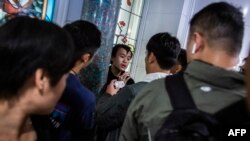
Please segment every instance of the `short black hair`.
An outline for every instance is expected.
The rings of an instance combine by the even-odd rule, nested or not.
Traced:
[[[182,70],[185,70],[187,66],[187,57],[186,50],[185,49],[181,49],[181,50],[178,56],[178,61],[182,67]]]
[[[92,57],[100,46],[101,46],[101,33],[97,26],[94,24],[90,22],[82,20],[78,20],[68,24],[67,24],[63,27],[71,36],[73,40],[75,49],[73,57],[72,64],[74,65],[77,60],[84,54],[89,53],[91,56]]]
[[[169,33],[165,32],[163,33],[158,33],[152,36],[147,44],[146,48],[148,53],[148,54],[152,52],[154,54],[161,69],[169,69],[173,67],[176,63],[178,55],[181,49],[179,40],[175,37],[171,36]]]
[[[50,85],[55,86],[64,74],[68,73],[71,67],[70,63],[72,59],[73,51],[73,43],[68,33],[58,26],[52,23],[40,20],[27,17],[17,17],[7,22],[0,27],[0,98],[10,98],[15,97],[17,92],[19,88],[21,88],[26,80],[33,75],[35,71],[39,68],[44,69],[50,78]]]
[[[127,52],[131,52],[131,56],[133,56],[133,51],[132,53],[131,47],[127,46],[129,45],[121,44],[117,44],[113,47],[111,57],[114,58],[112,57],[116,57],[118,50],[121,48],[125,49]]]
[[[244,29],[243,15],[239,9],[225,2],[220,2],[216,3],[213,3],[207,6],[194,15],[190,22],[190,34],[197,32],[201,33],[207,40],[209,45],[215,42],[218,43],[218,42],[225,45],[221,46],[223,50],[224,50],[230,55],[234,56],[238,55],[241,49]]]

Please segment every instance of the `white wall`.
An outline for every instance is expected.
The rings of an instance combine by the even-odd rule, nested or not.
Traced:
[[[138,41],[136,45],[136,52],[134,57],[131,71],[131,75],[135,80],[137,82],[143,79],[146,76],[144,59],[145,57],[146,45],[151,36],[152,36],[157,33],[162,32],[168,32],[176,37],[177,33],[180,19],[183,6],[184,0],[145,0],[145,4],[142,16],[141,26],[140,27],[138,37]]]
[[[69,4],[68,11],[66,19],[66,21],[64,22],[68,23],[81,19],[83,4],[84,0],[70,0]]]
[[[59,25],[59,26],[63,26],[65,23],[68,11],[69,1],[70,0],[56,0],[55,5],[54,13],[53,18],[53,22]]]
[[[55,7],[55,9],[53,21],[54,22],[61,26],[65,25],[67,23],[73,22],[73,21],[81,19],[82,9],[84,0],[56,0]]]
[[[143,80],[146,74],[145,69],[145,65],[144,61],[145,55],[145,50],[146,44],[151,36],[159,32],[168,32],[177,37],[180,41],[182,45],[182,48],[186,48],[185,45],[189,27],[189,22],[194,13],[195,13],[210,3],[223,0],[145,0],[145,4],[142,16],[142,19],[140,27],[138,36],[138,40],[136,44],[136,52],[134,56],[131,71],[131,75],[135,80],[137,82]],[[61,26],[62,26],[66,23],[71,22],[75,20],[80,19],[82,11],[83,1],[85,0],[56,0],[56,5],[55,10],[54,17],[53,21]],[[243,43],[243,47],[240,55],[240,59],[246,57],[248,53],[250,44],[250,7],[250,0],[224,0],[235,5],[240,6],[244,9],[245,13],[245,29]]]
[[[182,11],[179,24],[177,35],[177,37],[179,40],[181,44],[182,49],[183,48],[186,48],[187,36],[188,36],[189,26],[189,22],[194,12],[196,3],[196,0],[185,0],[184,2]]]
[[[145,76],[145,65],[144,61],[145,55],[145,47],[147,42],[152,35],[158,32],[165,32],[165,31],[169,32],[173,35],[177,36],[181,43],[182,48],[186,48],[186,40],[189,28],[189,22],[192,16],[201,9],[207,5],[213,2],[225,1],[231,3],[237,7],[241,7],[244,14],[245,22],[245,28],[243,42],[242,46],[242,50],[240,54],[240,59],[244,58],[248,55],[250,43],[250,1],[248,0],[184,0],[147,0],[144,8],[142,22],[139,33],[138,38],[138,42],[136,46],[137,49],[134,58],[131,71],[131,75],[135,80],[137,82],[142,80]]]

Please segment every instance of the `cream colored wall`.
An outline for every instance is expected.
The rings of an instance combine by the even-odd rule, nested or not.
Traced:
[[[189,28],[189,22],[192,16],[198,11],[207,5],[213,2],[224,1],[231,3],[238,7],[242,7],[242,12],[244,13],[245,23],[245,28],[243,42],[242,46],[242,50],[240,54],[239,60],[241,60],[247,56],[249,51],[250,41],[250,1],[248,0],[189,0],[146,0],[145,7],[144,6],[143,16],[139,33],[138,37],[137,48],[132,64],[131,75],[135,80],[137,82],[143,80],[146,74],[145,69],[145,65],[144,61],[145,55],[145,47],[150,37],[156,33],[161,32],[168,32],[176,36],[181,41],[182,48],[186,48],[186,40]]]
[[[133,60],[131,72],[131,76],[135,79],[136,82],[143,80],[146,74],[145,69],[145,65],[144,61],[146,48],[145,48],[147,43],[151,36],[152,36],[157,33],[162,32],[168,32],[173,35],[176,36],[178,31],[179,23],[183,7],[184,0],[145,0],[145,4],[140,28],[138,37],[138,41],[136,45],[136,52],[134,57]]]

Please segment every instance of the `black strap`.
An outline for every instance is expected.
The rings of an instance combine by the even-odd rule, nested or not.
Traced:
[[[167,91],[170,98],[171,103],[174,109],[196,109],[196,106],[185,82],[184,78],[183,73],[179,73],[174,75],[168,76],[165,79],[165,86]]]
[[[242,98],[242,99],[230,105],[219,111],[214,114],[216,115],[214,115],[216,119],[225,124],[237,125],[238,124],[249,123],[250,120],[248,111],[246,103],[245,98]]]
[[[179,73],[171,76],[167,76],[165,79],[165,86],[169,96],[172,105],[174,109],[196,109],[196,106],[190,93],[184,79],[183,73]],[[248,123],[249,126],[250,124],[249,115],[244,97],[242,99],[222,109],[214,114],[214,117],[224,124],[237,124]]]

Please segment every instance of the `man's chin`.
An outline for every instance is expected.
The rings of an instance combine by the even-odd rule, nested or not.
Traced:
[[[120,71],[125,71],[127,69],[125,68],[120,68]]]

